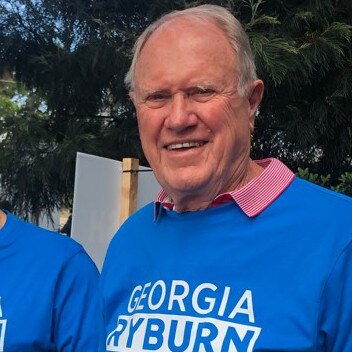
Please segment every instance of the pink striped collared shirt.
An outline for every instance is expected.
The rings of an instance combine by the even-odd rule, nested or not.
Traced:
[[[269,159],[257,160],[255,162],[264,168],[261,174],[256,177],[243,187],[237,190],[218,195],[212,202],[211,207],[214,207],[234,200],[248,217],[254,217],[260,213],[270,205],[290,184],[294,180],[295,175],[287,166],[277,159],[273,158],[267,158]],[[174,206],[173,202],[165,191],[161,189],[155,200],[155,219],[157,218],[158,210],[160,205],[167,209],[172,210]]]

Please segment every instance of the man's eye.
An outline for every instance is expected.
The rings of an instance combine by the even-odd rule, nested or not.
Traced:
[[[161,101],[167,99],[169,96],[167,94],[163,93],[154,93],[147,96],[146,101]]]
[[[214,90],[210,88],[205,88],[197,87],[192,89],[188,92],[188,94],[189,96],[194,99],[198,101],[205,101],[212,97],[215,93],[215,91]]]
[[[157,92],[149,94],[145,99],[144,102],[148,107],[153,108],[160,108],[164,106],[168,101],[168,100],[171,96],[169,93],[165,92]]]

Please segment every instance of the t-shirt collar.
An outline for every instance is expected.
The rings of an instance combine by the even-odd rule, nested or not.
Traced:
[[[267,158],[269,159],[256,160],[254,161],[264,169],[260,174],[240,189],[224,193],[217,196],[214,200],[211,206],[213,207],[234,200],[247,216],[251,218],[256,216],[268,207],[274,200],[278,198],[294,179],[295,175],[286,165],[277,159],[273,158]],[[163,207],[169,210],[173,210],[173,203],[168,194],[162,189],[154,200],[154,221],[160,216],[160,208]]]

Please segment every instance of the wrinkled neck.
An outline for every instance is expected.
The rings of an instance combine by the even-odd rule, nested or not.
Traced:
[[[234,173],[233,177],[228,182],[223,184],[220,179],[218,185],[209,190],[200,190],[196,193],[188,194],[178,194],[173,196],[171,191],[170,196],[174,204],[174,210],[178,212],[193,211],[202,210],[210,207],[216,197],[221,194],[238,190],[242,188],[262,173],[263,168],[252,160],[250,158],[246,167],[242,168],[240,172]]]

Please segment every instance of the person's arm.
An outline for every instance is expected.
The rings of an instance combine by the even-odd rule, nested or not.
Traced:
[[[337,260],[328,278],[322,294],[322,307],[320,319],[320,333],[321,341],[325,340],[325,347],[324,351],[339,352],[348,352],[352,351],[352,243],[349,243],[344,249]]]
[[[53,340],[58,352],[97,352],[102,350],[104,341],[103,330],[103,325],[99,279],[99,273],[92,261],[83,251],[73,256],[63,269],[58,281],[55,294],[54,309]]]

